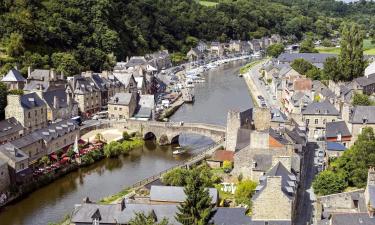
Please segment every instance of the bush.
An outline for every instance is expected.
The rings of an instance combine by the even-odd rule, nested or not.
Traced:
[[[232,169],[232,162],[228,161],[224,161],[223,164],[224,173],[225,172],[230,172]]]
[[[115,157],[120,155],[121,154],[126,154],[130,151],[136,148],[143,146],[144,142],[142,139],[131,139],[133,140],[123,141],[122,143],[115,141],[112,142],[108,144],[104,147],[104,156],[109,157]]]
[[[327,170],[322,172],[314,179],[313,184],[314,192],[319,195],[327,195],[341,192],[347,187],[347,183],[344,176],[340,174],[334,173],[333,171]]]
[[[123,140],[128,141],[126,140],[130,140],[131,136],[127,133],[129,132],[124,131],[122,134]]]
[[[255,189],[257,185],[257,183],[253,181],[249,180],[244,180],[238,184],[234,195],[236,204],[244,204],[250,207],[251,205],[251,200],[250,200],[252,196],[255,192]]]

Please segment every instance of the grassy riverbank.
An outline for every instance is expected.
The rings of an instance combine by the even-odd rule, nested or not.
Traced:
[[[261,63],[265,61],[264,59],[262,60],[258,60],[251,62],[240,68],[240,74],[244,75],[246,73],[250,71],[250,69],[256,65],[259,65],[257,64]]]

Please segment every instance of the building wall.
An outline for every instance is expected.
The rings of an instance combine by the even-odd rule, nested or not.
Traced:
[[[256,130],[263,130],[267,129],[271,127],[271,113],[269,108],[254,108],[254,113],[253,117],[254,125]]]
[[[67,146],[72,145],[75,141],[76,136],[80,137],[79,136],[79,130],[78,128],[75,130],[71,131],[71,132],[59,137],[52,140],[46,143],[45,142],[46,148],[46,153],[49,154],[50,154],[59,150]]]
[[[325,130],[326,124],[327,122],[331,122],[338,121],[338,116],[328,115],[320,114],[322,115],[302,115],[302,121],[306,123],[308,128],[309,128],[309,136],[313,137],[316,134],[320,136],[318,137],[321,137],[325,135]],[[317,120],[317,124],[316,122]]]
[[[259,220],[292,220],[292,201],[282,192],[281,187],[281,177],[276,176],[274,177],[267,177],[267,185],[257,198],[253,202],[253,213],[252,218],[254,221]]]
[[[136,98],[132,97],[129,105],[122,105],[112,104],[108,104],[108,112],[109,118],[114,119],[127,119],[131,118],[134,114],[137,106],[137,103]]]
[[[241,124],[240,113],[236,111],[229,111],[227,117],[226,139],[226,150],[231,151],[235,151],[235,150],[237,143],[237,139],[238,131],[241,126]]]
[[[250,148],[267,149],[269,149],[269,137],[270,137],[268,132],[266,132],[252,131],[250,135]]]
[[[9,190],[10,184],[10,179],[8,167],[7,163],[2,163],[4,164],[0,164],[0,194],[5,192]]]
[[[0,137],[0,144],[2,144],[6,142],[12,141],[21,137],[21,134],[24,132],[20,131],[16,131],[18,132],[11,133],[7,135]]]
[[[38,140],[40,141],[35,142],[21,148],[19,149],[26,153],[29,157],[29,165],[30,165],[36,162],[36,160],[37,160],[46,155],[46,149],[45,151],[43,140]]]
[[[352,124],[352,136],[351,140],[350,145],[354,144],[354,142],[358,139],[358,135],[361,134],[363,128],[368,127],[372,127],[375,131],[375,124]]]
[[[94,91],[96,92],[90,92],[83,94],[75,94],[74,98],[78,103],[78,107],[82,114],[83,113],[89,113],[91,114],[95,112],[100,111],[101,107],[101,93],[98,91]]]
[[[8,105],[7,105],[5,110],[6,118],[7,119],[11,117],[15,117],[22,125],[25,129],[25,134],[29,133],[38,129],[44,128],[47,124],[47,111],[46,106],[36,107],[35,107],[31,109],[27,109],[22,107],[20,101],[20,96],[16,95],[8,95],[7,99],[8,101]]]

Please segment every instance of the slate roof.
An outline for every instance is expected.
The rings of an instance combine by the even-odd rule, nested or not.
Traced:
[[[286,115],[278,109],[276,108],[272,108],[271,111],[271,121],[274,122],[278,122],[283,123],[287,122],[288,119]]]
[[[343,136],[351,136],[351,134],[345,122],[346,121],[338,121],[336,122],[327,122],[326,125],[326,137],[329,138],[338,137],[336,136],[340,133]]]
[[[289,137],[290,138],[291,138],[294,143],[299,144],[305,144],[306,142],[305,137],[301,136],[298,132],[298,128],[294,128],[293,130],[286,129],[286,133]]]
[[[269,221],[251,221],[253,222],[249,225],[264,225],[268,223],[268,225],[292,225],[292,222],[290,221],[279,221],[271,220]]]
[[[108,103],[110,104],[121,105],[129,105],[132,97],[133,97],[133,94],[131,93],[116,93],[109,101]]]
[[[326,150],[329,151],[345,151],[347,148],[343,145],[341,143],[335,142],[326,142],[326,147],[327,145]]]
[[[143,107],[154,108],[155,104],[155,102],[154,95],[140,95],[139,103],[138,104]]]
[[[156,205],[142,204],[126,204],[126,205],[125,209],[121,212],[117,218],[118,220],[121,224],[128,224],[130,220],[134,218],[136,214],[142,212],[146,214],[144,215],[147,215],[152,212],[156,217],[157,221],[159,222],[163,220],[163,218],[167,218],[170,225],[171,224],[178,225],[182,224],[177,221],[176,222],[175,216],[178,211],[177,205],[175,204]]]
[[[47,142],[58,137],[64,136],[64,135],[69,133],[75,130],[79,129],[79,127],[77,123],[73,120],[69,119],[68,120],[64,120],[56,123],[51,124],[47,127],[36,131],[35,133],[37,134]]]
[[[272,155],[266,154],[257,154],[253,156],[253,162],[255,162],[255,167],[252,169],[255,171],[266,171],[270,169],[272,165]]]
[[[129,87],[127,86],[129,85],[131,78],[132,80],[133,74],[129,72],[125,72],[117,73],[115,71],[114,75],[125,87]]]
[[[44,101],[34,92],[33,93],[25,94],[20,96],[21,105],[23,108],[30,109],[37,107],[45,106],[46,105]]]
[[[374,124],[375,122],[375,106],[356,106],[353,110],[350,122],[356,124],[363,124],[365,119],[365,121],[368,124]]]
[[[46,69],[36,69],[32,71],[29,77],[29,78],[33,79],[42,80],[48,80],[50,76],[50,70]]]
[[[25,160],[29,158],[25,153],[9,142],[2,145],[0,145],[0,151],[8,158],[12,161],[17,162]]]
[[[334,213],[336,214],[332,214],[331,222],[330,225],[355,225],[353,224],[362,225],[375,225],[375,218],[370,218],[368,213]]]
[[[150,119],[152,115],[152,108],[144,107],[139,107],[139,108],[135,114],[132,116],[136,118],[141,118]]]
[[[285,145],[290,143],[283,135],[281,132],[277,132],[277,131],[271,128],[269,128],[269,135],[279,142],[281,144]]]
[[[4,76],[1,81],[4,82],[26,82],[26,80],[18,70],[14,68],[13,68],[8,71],[7,75]]]
[[[101,218],[100,223],[103,224],[117,224],[117,220],[116,219],[122,211],[117,207],[120,207],[116,204],[110,204],[106,205],[100,204],[86,203],[81,205],[75,207],[75,208],[72,214],[72,219],[70,220],[74,223],[85,223],[92,224],[93,220],[93,215],[99,213]]]
[[[152,201],[167,202],[171,202],[180,203],[185,201],[186,196],[184,192],[184,187],[172,186],[151,186],[150,195],[150,200]],[[216,204],[218,200],[218,193],[216,188],[208,188],[209,193],[212,199],[211,204]]]
[[[329,102],[328,101],[325,101],[321,102],[313,102],[306,106],[306,107],[302,112],[303,115],[332,115],[337,116],[339,115],[339,111]]]
[[[54,89],[56,90],[45,91],[47,92],[42,92],[42,96],[44,100],[50,108],[54,108],[54,99],[55,95],[57,97],[59,102],[59,106],[62,108],[64,108],[68,106],[67,101],[67,94],[65,91],[65,89]]]
[[[76,82],[72,84],[73,90],[75,94],[84,94],[92,92],[98,92],[99,90],[92,79],[88,77],[84,77],[79,75],[75,75],[71,81],[72,82]]]
[[[23,126],[13,117],[3,120],[0,121],[0,137],[3,137],[10,134],[18,132],[23,130]]]
[[[281,53],[277,59],[278,61],[283,62],[291,63],[292,62],[296,59],[298,59],[302,58],[319,67],[319,68],[323,66],[322,64],[323,64],[328,57],[337,57],[337,55],[335,54],[315,53]]]
[[[215,209],[214,214],[209,223],[212,224],[210,223],[217,225],[248,225],[252,224],[251,222],[251,218],[246,215],[246,211],[248,211],[244,208],[229,208],[219,207]]]
[[[359,77],[354,79],[353,82],[359,83],[358,84],[362,87],[366,87],[366,86],[375,84],[375,76],[370,76],[369,78],[364,76],[363,77]]]
[[[296,181],[296,177],[286,169],[284,165],[280,162],[279,162],[274,166],[262,177],[260,179],[258,187],[257,186],[258,191],[254,194],[253,199],[254,201],[260,195],[265,188],[267,188],[267,177],[280,176],[281,178],[281,188],[283,192],[288,198],[293,199],[296,190],[296,186],[295,181]],[[295,185],[295,187],[290,186],[291,183],[295,184]],[[288,189],[290,189],[294,192],[289,192]]]
[[[147,63],[146,59],[142,56],[135,56],[131,57],[129,61],[125,64],[125,67],[133,67],[147,64]]]
[[[42,136],[37,133],[38,132],[34,132],[27,135],[17,139],[11,142],[14,146],[21,149],[21,148],[25,148],[24,147],[34,143],[40,140],[42,140]]]

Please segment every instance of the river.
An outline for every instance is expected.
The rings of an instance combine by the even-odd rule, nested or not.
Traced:
[[[42,225],[61,220],[73,210],[75,204],[79,204],[86,195],[95,201],[115,193],[126,187],[186,160],[189,156],[174,157],[170,146],[165,147],[158,146],[151,142],[147,142],[142,148],[132,151],[130,155],[114,159],[105,159],[86,168],[71,173],[36,191],[19,201],[4,208],[0,214],[0,224],[9,225]],[[207,83],[197,84],[195,90],[196,100],[194,104],[184,104],[170,120],[174,121],[200,122],[225,125],[227,112],[230,109],[247,109],[253,105],[245,82],[237,76],[239,69],[245,62],[241,61],[229,63],[209,72],[205,75]],[[192,154],[196,153],[204,146],[211,144],[213,140],[197,135],[187,134],[180,136],[180,144],[193,149]]]

